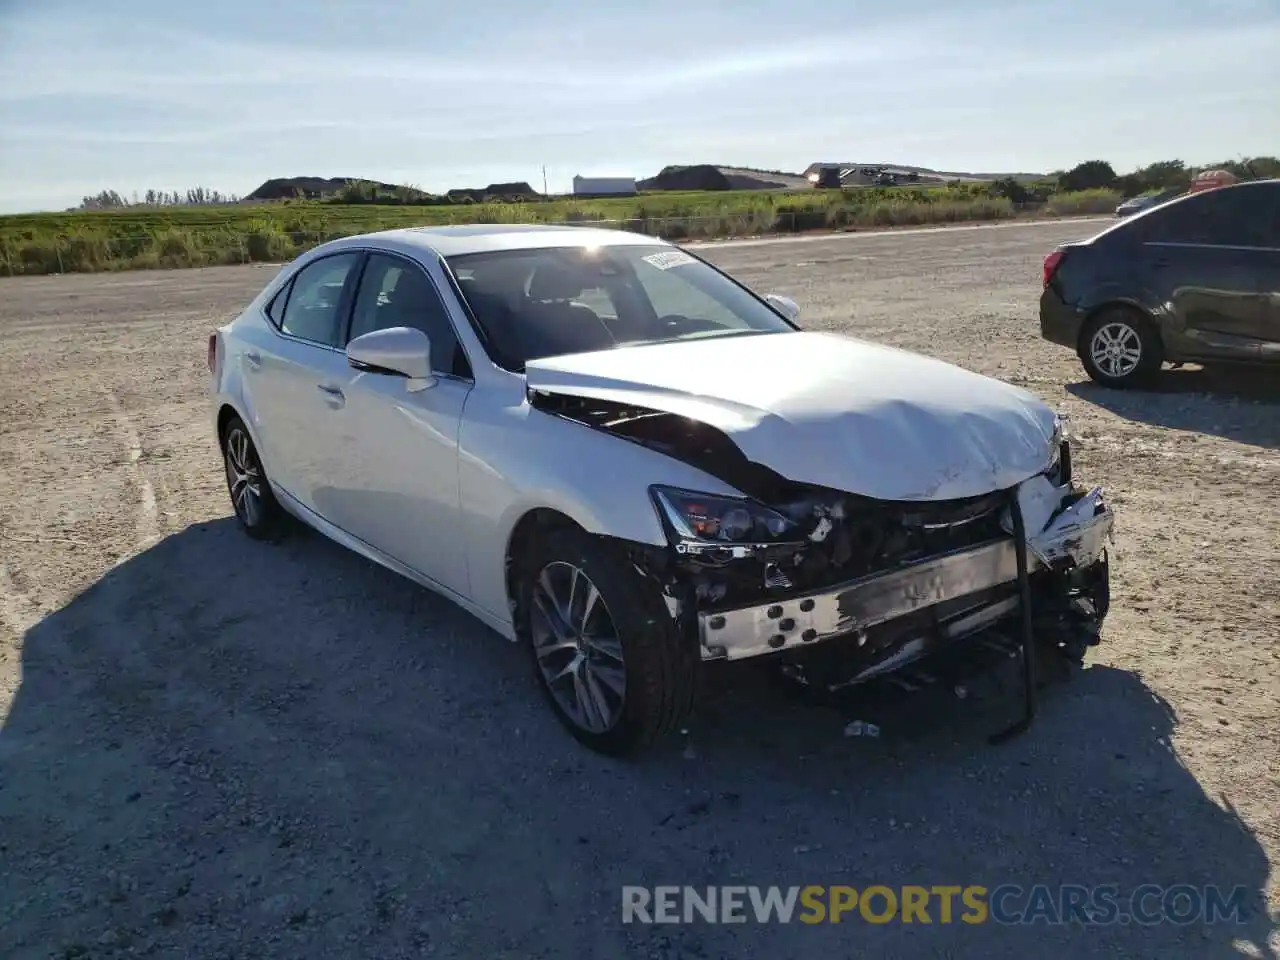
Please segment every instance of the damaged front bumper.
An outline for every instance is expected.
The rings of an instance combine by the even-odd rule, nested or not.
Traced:
[[[1012,538],[1007,536],[822,589],[733,609],[699,611],[697,629],[703,660],[736,660],[812,647],[837,638],[848,638],[861,653],[864,664],[855,681],[898,669],[939,646],[981,630],[1017,611],[1017,550]],[[1107,591],[1106,578],[1105,544],[1111,536],[1114,516],[1099,487],[1083,493],[1069,483],[1057,487],[1043,474],[1025,482],[1016,491],[1025,529],[1029,573],[1034,577],[1069,582],[1087,573],[1092,580],[1091,592]],[[876,656],[876,630],[899,621],[918,619],[928,620],[918,636],[902,636],[883,646],[883,655]],[[1086,617],[1099,622],[1106,609],[1099,610],[1097,599],[1085,596]],[[1006,515],[1005,530],[1013,531]]]

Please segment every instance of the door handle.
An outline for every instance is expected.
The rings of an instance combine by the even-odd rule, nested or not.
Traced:
[[[262,364],[261,355],[255,351],[250,351],[243,354],[247,365],[251,370],[259,370]]]
[[[324,395],[326,403],[331,407],[335,409],[342,407],[345,403],[345,398],[341,389],[335,386],[322,384],[317,386],[317,389]]]

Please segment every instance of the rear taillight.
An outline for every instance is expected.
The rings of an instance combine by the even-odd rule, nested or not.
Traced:
[[[1043,264],[1043,284],[1046,288],[1050,283],[1065,254],[1063,250],[1055,250],[1045,257]]]
[[[211,374],[216,373],[217,357],[217,338],[216,334],[210,334],[208,339],[207,358],[208,368]]]

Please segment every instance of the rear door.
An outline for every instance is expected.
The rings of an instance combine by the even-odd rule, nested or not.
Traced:
[[[340,345],[363,252],[347,251],[316,259],[301,269],[268,308],[268,318],[275,329],[251,346],[247,354],[246,387],[266,465],[275,483],[306,508],[325,515],[317,499],[335,452],[337,423],[334,416],[345,403],[341,388],[351,371]]]
[[[1252,184],[1208,190],[1153,211],[1141,220],[1144,264],[1154,290],[1171,311],[1172,335],[1178,339],[1177,352],[1204,358],[1257,359],[1269,325],[1264,308],[1264,277],[1275,256],[1268,243],[1271,214],[1264,204],[1272,191],[1258,190],[1267,184]]]

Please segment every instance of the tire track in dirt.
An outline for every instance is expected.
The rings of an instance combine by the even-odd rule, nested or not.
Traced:
[[[138,505],[135,512],[138,545],[140,549],[146,549],[159,541],[162,534],[155,490],[142,463],[144,453],[139,434],[116,394],[109,389],[105,395],[117,426],[117,431],[127,451],[129,463],[134,473],[138,496]]]

